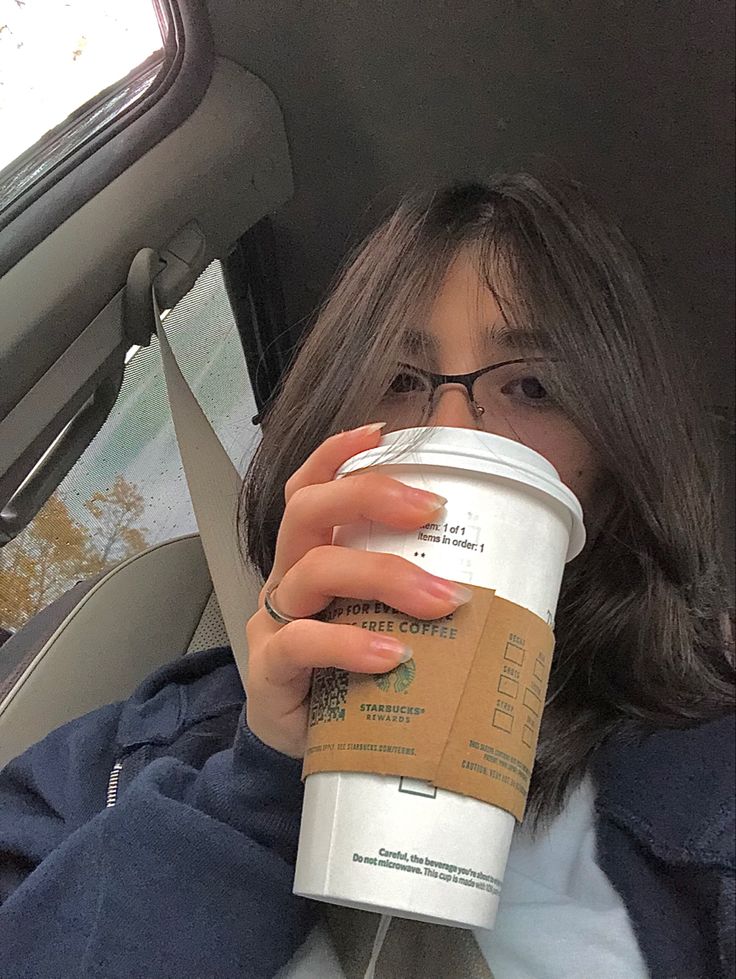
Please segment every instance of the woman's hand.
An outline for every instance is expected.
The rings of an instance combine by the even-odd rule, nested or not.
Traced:
[[[380,443],[380,426],[372,425],[331,436],[318,447],[284,485],[286,505],[278,536],[273,569],[261,592],[258,609],[246,625],[249,650],[247,682],[247,724],[264,743],[297,759],[305,754],[311,674],[314,668],[331,666],[354,672],[376,673],[389,671],[412,655],[409,649],[394,639],[352,626],[307,619],[327,607],[336,596],[379,601],[423,620],[445,616],[471,597],[470,591],[457,584],[431,575],[402,557],[332,545],[334,527],[365,519],[403,530],[419,529],[447,502],[440,496],[411,488],[387,475],[368,472],[335,481],[335,473],[347,459]],[[272,602],[284,615],[300,617],[294,622],[281,626],[268,613],[263,605],[266,590],[277,582]]]

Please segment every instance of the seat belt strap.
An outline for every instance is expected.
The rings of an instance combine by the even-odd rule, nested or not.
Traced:
[[[257,610],[260,587],[257,574],[247,568],[239,550],[236,520],[238,500],[242,479],[184,377],[171,347],[165,325],[161,318],[155,293],[152,288],[152,300],[167,392],[176,435],[193,508],[203,548],[227,633],[244,686],[247,673],[246,621]]]

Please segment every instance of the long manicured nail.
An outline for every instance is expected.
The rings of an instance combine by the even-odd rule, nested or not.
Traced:
[[[422,586],[424,590],[434,597],[441,598],[451,602],[457,605],[465,604],[471,600],[473,596],[472,590],[454,582],[449,582],[436,578],[430,578],[424,581]]]
[[[387,422],[377,422],[365,425],[346,432],[343,434],[354,436],[365,436],[375,433],[386,426]]]
[[[397,640],[387,637],[378,637],[371,640],[369,647],[371,656],[375,657],[380,660],[396,665],[406,662],[412,658],[413,653],[411,648]]]
[[[414,488],[408,488],[406,491],[406,498],[408,502],[423,509],[434,510],[444,507],[448,502],[447,498],[437,494]]]

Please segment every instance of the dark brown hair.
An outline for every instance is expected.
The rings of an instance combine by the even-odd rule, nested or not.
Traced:
[[[570,177],[496,174],[485,183],[462,184],[407,198],[349,257],[265,417],[264,436],[246,473],[239,509],[239,533],[245,558],[265,579],[271,570],[287,479],[328,435],[380,417],[377,408],[400,359],[404,332],[424,320],[451,261],[465,248],[472,252],[507,321],[544,334],[555,355],[542,380],[597,453],[607,479],[610,504],[605,522],[565,573],[556,619],[556,649],[529,800],[529,815],[535,822],[560,810],[567,792],[584,773],[591,753],[616,728],[688,725],[727,712],[733,701],[733,663],[723,613],[729,603],[722,542],[721,486],[714,434],[687,378],[676,343],[647,286],[641,259],[613,220]]]

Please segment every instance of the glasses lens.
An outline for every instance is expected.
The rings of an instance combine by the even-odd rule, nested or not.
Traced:
[[[530,360],[499,367],[482,375],[475,381],[473,392],[475,402],[485,409],[480,422],[485,426],[493,426],[498,420],[505,420],[513,425],[522,425],[527,429],[536,427],[541,418],[543,410],[554,408],[554,401],[542,378],[544,363]],[[544,423],[549,424],[549,416]]]
[[[402,428],[415,426],[425,421],[429,413],[431,388],[427,379],[410,368],[400,364],[381,402],[380,411],[391,428]]]

